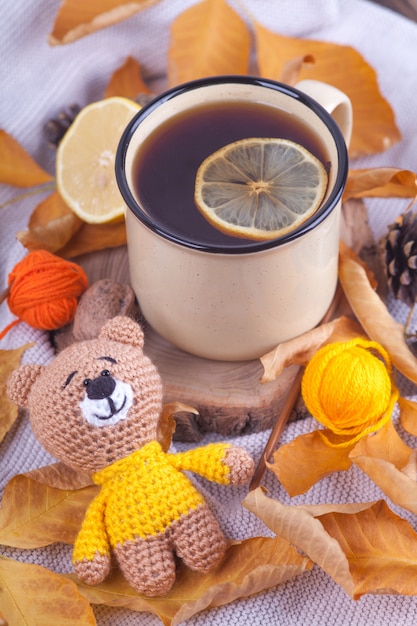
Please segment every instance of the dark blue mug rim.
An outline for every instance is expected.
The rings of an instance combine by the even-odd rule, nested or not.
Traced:
[[[129,210],[148,228],[160,236],[178,245],[191,249],[220,254],[246,254],[274,248],[302,237],[322,223],[335,208],[341,200],[348,174],[348,156],[346,144],[340,129],[329,113],[317,102],[311,97],[294,87],[269,79],[254,76],[238,75],[225,75],[205,78],[187,82],[170,89],[157,96],[142,108],[138,112],[128,124],[121,137],[116,154],[115,165],[116,179],[121,194]],[[162,226],[154,222],[141,208],[137,202],[128,184],[125,173],[126,157],[130,142],[139,124],[159,106],[184,92],[203,87],[218,84],[229,84],[231,83],[253,85],[274,89],[295,99],[309,108],[322,120],[332,134],[336,147],[339,165],[335,182],[328,198],[319,210],[308,220],[297,229],[278,238],[261,241],[254,241],[242,240],[242,245],[233,246],[208,244],[190,241],[178,235],[167,230]]]

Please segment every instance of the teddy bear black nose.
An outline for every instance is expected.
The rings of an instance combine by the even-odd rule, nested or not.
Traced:
[[[87,395],[89,399],[94,400],[110,397],[113,392],[115,388],[116,384],[114,380],[111,376],[107,375],[103,375],[91,380],[86,380],[84,384],[85,384]]]

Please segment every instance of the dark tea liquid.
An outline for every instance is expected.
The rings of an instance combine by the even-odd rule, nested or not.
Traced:
[[[325,164],[329,160],[317,135],[297,118],[279,109],[258,103],[228,102],[201,105],[174,116],[158,127],[141,145],[135,158],[134,169],[135,190],[143,210],[163,229],[197,244],[231,247],[244,245],[246,240],[226,235],[211,226],[198,210],[194,202],[195,179],[198,168],[205,158],[220,148],[232,142],[250,137],[281,138],[289,139],[302,145]]]

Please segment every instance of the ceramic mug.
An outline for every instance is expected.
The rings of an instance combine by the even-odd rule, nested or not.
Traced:
[[[352,108],[349,98],[336,88],[317,81],[301,81],[295,88],[271,80],[241,76],[223,76],[194,81],[165,92],[139,111],[127,127],[120,141],[116,159],[116,175],[120,191],[126,203],[126,226],[131,283],[144,317],[161,336],[185,351],[208,359],[237,361],[258,358],[280,343],[310,330],[320,322],[331,302],[337,285],[338,255],[341,199],[348,173],[347,147],[352,130]],[[145,141],[165,123],[175,126],[178,114],[183,116],[202,104],[211,107],[224,102],[247,102],[283,110],[316,134],[325,150],[329,166],[327,192],[319,209],[300,227],[277,239],[264,241],[235,240],[233,244],[205,242],[183,235],[154,217],[146,207],[136,180],[137,157]],[[174,190],[168,199],[172,221],[182,210]],[[165,185],[162,172],[159,185]]]

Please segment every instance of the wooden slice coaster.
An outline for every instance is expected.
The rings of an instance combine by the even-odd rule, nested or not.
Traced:
[[[214,361],[194,356],[178,349],[164,339],[145,323],[145,351],[158,368],[164,385],[164,402],[183,402],[198,411],[198,416],[190,413],[176,415],[177,425],[175,439],[183,441],[198,441],[205,432],[216,432],[223,435],[247,434],[264,430],[271,427],[275,421],[298,369],[296,366],[288,368],[274,381],[264,384],[260,382],[263,372],[263,368],[259,360],[236,362]],[[104,278],[109,278],[121,284],[129,284],[129,269],[126,246],[82,256],[75,260],[86,272],[91,285],[95,282]]]

